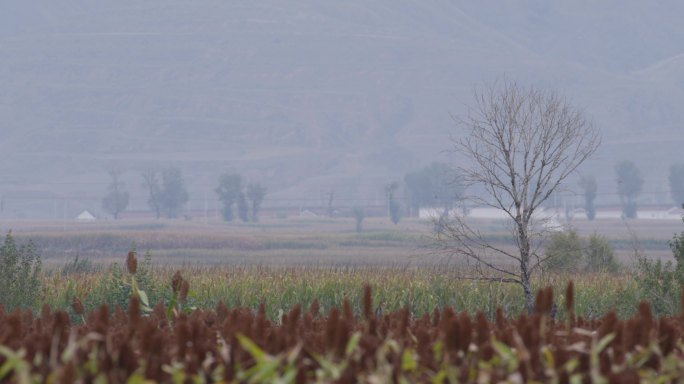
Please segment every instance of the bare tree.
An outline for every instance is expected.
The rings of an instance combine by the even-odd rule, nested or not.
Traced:
[[[151,168],[142,171],[141,176],[143,180],[143,186],[147,189],[149,193],[148,204],[154,211],[157,219],[160,219],[161,213],[162,205],[161,207],[162,193],[161,187],[160,185],[157,170]]]
[[[259,183],[251,183],[247,185],[246,196],[251,202],[251,218],[252,222],[258,222],[258,213],[260,209],[262,203],[265,197],[267,192],[267,188]]]
[[[129,194],[124,189],[125,185],[119,178],[122,172],[117,169],[108,171],[112,181],[108,188],[108,192],[102,201],[102,205],[103,209],[112,215],[115,220],[117,220],[120,214],[127,208],[129,201]]]
[[[584,192],[585,204],[585,211],[586,215],[589,220],[594,220],[596,212],[595,209],[594,201],[596,197],[598,188],[597,182],[594,176],[582,176],[579,183]]]
[[[189,200],[189,196],[183,180],[181,171],[177,168],[167,168],[160,171],[153,169],[148,169],[141,172],[141,176],[143,180],[143,185],[148,191],[149,195],[148,200],[148,204],[154,211],[158,220],[161,216],[163,212],[167,218],[175,218],[182,207]]]
[[[476,265],[479,279],[494,280],[519,284],[523,288],[528,312],[533,308],[533,294],[530,283],[531,277],[545,261],[543,252],[539,252],[545,229],[535,219],[543,220],[535,212],[576,168],[595,152],[601,142],[598,132],[580,111],[570,106],[564,98],[552,92],[532,87],[523,87],[512,81],[503,80],[475,93],[476,103],[466,118],[458,121],[468,132],[465,137],[453,140],[453,151],[464,156],[469,163],[458,168],[469,187],[479,186],[478,196],[467,198],[472,202],[497,208],[503,211],[509,220],[516,247],[514,251],[491,241],[463,217],[441,217],[435,224],[435,238],[439,251],[452,255],[459,255]]]

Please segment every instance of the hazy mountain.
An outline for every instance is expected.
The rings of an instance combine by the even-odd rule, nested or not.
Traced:
[[[582,171],[607,176],[600,188],[609,193],[614,192],[612,166],[628,156],[648,172],[651,190],[666,188],[665,169],[678,158],[683,143],[684,99],[684,5],[676,1],[551,2],[536,0],[488,2],[434,0],[320,1],[182,1],[178,0],[118,1],[88,0],[34,1],[5,0],[0,6],[0,194],[33,192],[38,196],[93,197],[103,195],[110,167],[127,170],[123,176],[134,193],[140,189],[139,170],[148,166],[181,166],[195,198],[211,192],[221,171],[241,171],[248,179],[266,182],[272,190],[270,197],[315,199],[332,188],[349,199],[375,198],[384,184],[435,159],[443,159],[449,136],[460,134],[451,117],[464,111],[475,87],[502,75],[558,90],[583,109],[605,133],[600,155]]]

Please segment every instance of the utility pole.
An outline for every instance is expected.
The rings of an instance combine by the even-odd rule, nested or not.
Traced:
[[[62,221],[63,227],[63,232],[67,231],[66,230],[67,208],[67,202],[66,197],[63,201],[63,223]]]
[[[207,225],[208,223],[208,199],[207,192],[205,189],[204,194],[204,224]]]

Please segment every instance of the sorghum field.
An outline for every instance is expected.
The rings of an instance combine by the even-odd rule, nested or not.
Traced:
[[[87,313],[79,296],[73,296],[69,310],[52,311],[46,304],[38,315],[29,310],[0,311],[0,380],[19,382],[249,382],[253,383],[360,382],[378,383],[445,382],[553,382],[564,383],[587,382],[631,383],[644,382],[676,382],[684,379],[684,359],[681,340],[684,316],[654,318],[649,303],[642,302],[633,316],[621,320],[614,310],[594,319],[575,314],[574,287],[570,282],[564,292],[564,316],[559,316],[551,287],[538,290],[534,314],[511,317],[498,308],[490,320],[482,310],[472,314],[446,306],[419,314],[406,307],[397,311],[383,310],[383,302],[374,303],[372,288],[365,285],[358,308],[346,297],[340,306],[322,307],[316,298],[307,306],[296,304],[271,319],[263,302],[257,309],[244,306],[228,306],[220,300],[213,310],[188,307],[191,287],[178,271],[170,279],[171,298],[150,308],[147,295],[137,284],[137,260],[131,252],[126,261],[131,293],[125,309],[104,304]]]
[[[0,315],[0,382],[250,382],[255,383],[346,382],[445,382],[677,382],[684,379],[680,280],[675,270],[663,263],[623,264],[617,273],[547,272],[537,275],[534,282],[538,295],[534,313],[525,313],[521,289],[517,285],[470,279],[469,267],[449,261],[410,263],[416,255],[430,253],[421,245],[422,233],[415,231],[416,223],[392,232],[372,222],[369,231],[359,234],[331,229],[313,235],[300,227],[279,229],[275,222],[265,229],[252,228],[208,235],[190,227],[185,230],[152,228],[59,232],[49,228],[17,232],[18,244],[35,237],[36,249],[5,241],[3,253],[18,255],[14,286],[7,267],[0,271],[13,294],[5,294]],[[296,261],[296,252],[320,253],[341,262],[309,265]],[[382,258],[370,263],[344,261],[343,254],[378,251]],[[41,270],[30,269],[29,255],[48,254]],[[242,263],[251,250],[260,256],[259,262]],[[281,254],[288,262],[264,262]],[[615,237],[613,244],[627,244],[629,240]],[[403,261],[391,263],[395,251]],[[100,255],[92,251],[99,247],[105,251]],[[85,250],[69,255],[69,249]],[[209,251],[208,262],[200,256]]]

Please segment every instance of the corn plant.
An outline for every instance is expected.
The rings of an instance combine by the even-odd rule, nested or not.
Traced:
[[[6,236],[4,242],[0,248],[0,293],[0,305],[3,305],[6,309],[10,309],[18,307],[23,308],[33,308],[39,298],[41,287],[40,273],[41,269],[41,259],[34,244],[30,241],[24,245],[17,245],[10,231]]]

